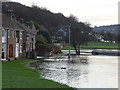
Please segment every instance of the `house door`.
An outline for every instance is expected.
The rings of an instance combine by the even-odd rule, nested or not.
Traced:
[[[13,58],[13,45],[9,45],[9,58]]]
[[[2,44],[2,60],[5,60],[6,58],[6,44]]]
[[[2,52],[2,59],[5,59],[5,54],[6,53]]]

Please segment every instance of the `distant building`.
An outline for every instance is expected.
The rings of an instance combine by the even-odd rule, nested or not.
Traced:
[[[55,38],[57,41],[57,42],[64,41],[65,38],[67,34],[63,29],[59,29],[56,33]]]
[[[96,34],[95,35],[95,39],[96,37],[97,41],[103,42],[104,41],[104,37],[102,35]]]
[[[118,30],[119,25],[108,25],[106,26],[98,26],[100,27],[95,26],[92,30],[96,32],[102,32],[109,33],[107,32],[112,33],[118,34],[119,33]]]

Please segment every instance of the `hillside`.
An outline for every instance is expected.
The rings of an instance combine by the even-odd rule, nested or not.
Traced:
[[[110,25],[104,26],[94,27],[92,30],[96,32],[104,32],[102,31],[107,32],[118,34],[119,33],[118,30],[119,25],[115,24],[117,25]]]
[[[12,13],[16,15],[14,16],[16,16],[18,21],[20,21],[20,19],[24,19],[24,23],[31,21],[37,22],[38,23],[48,29],[49,33],[52,34],[56,29],[56,27],[64,26],[69,25],[71,25],[71,30],[75,30],[73,29],[76,28],[79,30],[84,30],[88,32],[92,32],[91,31],[90,27],[87,26],[87,28],[85,24],[81,22],[77,22],[73,20],[75,18],[70,19],[70,18],[64,16],[63,14],[59,13],[53,13],[50,11],[42,8],[36,7],[38,6],[30,7],[26,6],[19,3],[13,2],[5,2],[1,5],[3,6],[2,10],[3,8],[3,13],[7,15],[8,15],[10,14],[6,11],[10,10],[14,10],[13,11]]]

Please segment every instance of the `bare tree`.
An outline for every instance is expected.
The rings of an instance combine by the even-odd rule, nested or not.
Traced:
[[[80,45],[83,44],[87,44],[88,40],[89,41],[91,37],[89,34],[89,32],[86,32],[84,29],[80,28],[82,29],[77,28],[73,28],[71,34],[71,38],[72,44],[75,50],[76,50],[76,54],[79,55],[80,53]]]
[[[76,17],[72,15],[70,15],[69,19],[72,21],[71,26],[71,42],[73,46],[76,51],[76,54],[79,55],[80,53],[80,45],[83,44],[87,44],[87,42],[91,40],[91,29],[87,23],[87,25],[83,23],[79,22],[78,21],[77,17]]]

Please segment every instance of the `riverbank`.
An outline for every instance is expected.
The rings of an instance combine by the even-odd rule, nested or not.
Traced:
[[[82,45],[81,44],[80,49],[120,49],[120,46],[119,48],[118,43],[112,43],[98,42],[88,42],[88,44],[86,45]],[[69,50],[69,46],[65,46],[67,47],[63,47],[62,50]],[[71,50],[74,50],[74,47],[71,46]]]
[[[7,62],[3,62],[2,65],[2,80],[3,78],[2,83],[2,87],[5,88],[57,88],[55,89],[62,88],[69,89],[73,90],[73,88],[71,88],[66,85],[61,84],[53,81],[52,80],[48,80],[40,77],[40,72],[38,69],[35,73],[33,69],[27,67],[26,64],[26,63],[34,61],[35,60],[26,59],[22,59],[20,60],[13,61]]]

